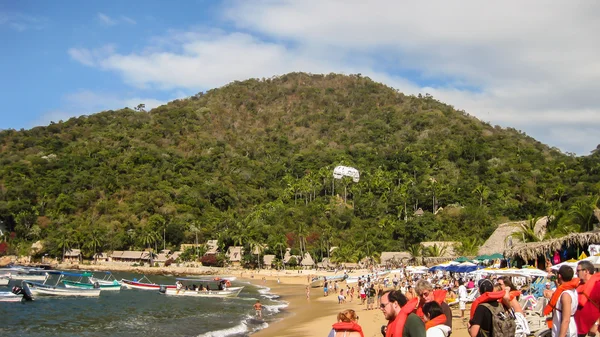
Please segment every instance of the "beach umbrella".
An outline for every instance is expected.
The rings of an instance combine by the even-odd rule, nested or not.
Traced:
[[[574,259],[570,259],[570,260],[565,261],[552,266],[551,269],[554,270],[558,270],[561,266],[566,265],[567,265],[574,269],[575,271],[578,261]]]
[[[501,259],[505,257],[503,255],[499,253],[496,253],[489,256],[490,259]]]
[[[459,263],[469,261],[469,259],[463,256],[460,257],[454,260],[454,262],[455,262]]]
[[[474,260],[480,261],[489,260],[490,260],[490,257],[489,256],[484,254],[484,255],[477,256]]]

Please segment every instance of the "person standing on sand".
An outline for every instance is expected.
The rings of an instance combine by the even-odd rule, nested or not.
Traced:
[[[348,309],[339,313],[337,317],[338,322],[332,325],[332,329],[327,337],[364,337],[363,331],[361,326],[357,322],[359,318],[354,310]]]
[[[467,289],[462,278],[459,281],[458,295],[459,301],[459,308],[461,311],[461,318],[464,318],[464,313],[466,309],[466,303],[468,295],[467,293]]]
[[[308,284],[306,287],[306,297],[308,301],[310,298],[310,287]]]

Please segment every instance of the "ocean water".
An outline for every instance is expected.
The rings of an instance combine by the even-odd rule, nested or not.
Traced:
[[[282,318],[282,310],[288,305],[265,287],[255,286],[243,281],[235,280],[231,286],[245,286],[237,298],[203,298],[166,296],[157,291],[125,289],[118,291],[102,291],[99,298],[37,297],[33,302],[17,303],[0,303],[0,336],[99,336],[106,337],[129,336],[162,336],[235,337],[248,336],[252,333],[265,328],[271,323]],[[255,320],[253,306],[257,299],[263,304],[263,322]],[[175,284],[175,277],[148,276],[153,282],[161,284]],[[141,275],[114,272],[115,278],[140,279]],[[6,287],[0,287],[0,291],[9,291],[16,282]]]

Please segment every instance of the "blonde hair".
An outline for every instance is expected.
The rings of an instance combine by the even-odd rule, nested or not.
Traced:
[[[351,309],[347,309],[339,313],[338,314],[337,318],[338,322],[349,322],[356,321],[358,318],[355,311]]]

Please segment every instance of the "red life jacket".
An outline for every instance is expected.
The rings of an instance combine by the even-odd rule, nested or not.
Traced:
[[[364,337],[363,330],[362,332],[362,327],[355,322],[339,322],[334,324],[333,323],[332,327],[336,332],[341,331],[341,332],[346,331],[352,331],[359,332],[362,337]]]

